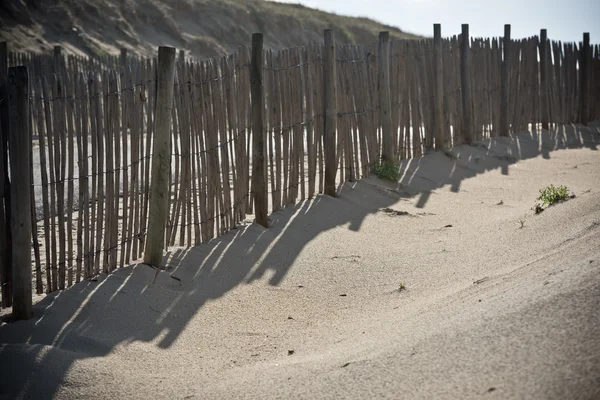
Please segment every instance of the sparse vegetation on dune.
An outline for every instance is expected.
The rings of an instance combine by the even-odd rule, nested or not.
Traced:
[[[576,196],[569,194],[569,189],[563,185],[556,187],[552,184],[540,190],[540,195],[537,199],[536,198],[537,202],[534,206],[534,210],[537,215],[546,208],[555,204],[569,199]]]
[[[60,43],[68,51],[90,55],[104,52],[117,55],[122,46],[141,55],[155,54],[158,45],[167,45],[186,50],[188,54],[198,58],[212,57],[234,52],[240,45],[249,43],[252,32],[262,32],[265,36],[265,48],[286,48],[317,40],[322,41],[322,31],[327,28],[333,29],[336,41],[340,43],[375,43],[379,31],[389,30],[391,38],[418,38],[416,36],[366,18],[346,17],[313,9],[300,5],[258,0],[89,0],[84,2],[77,0],[56,0],[47,4],[36,1],[27,2],[11,1],[0,3],[0,40],[8,41],[11,50],[42,51]]]
[[[381,179],[397,182],[400,177],[399,167],[395,164],[390,162],[383,161],[378,163],[374,164],[372,172]]]

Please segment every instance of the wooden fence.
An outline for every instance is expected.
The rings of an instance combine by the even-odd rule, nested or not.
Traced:
[[[540,36],[511,41],[508,25],[503,38],[469,38],[467,25],[461,35],[442,39],[439,25],[432,40],[390,41],[384,32],[377,43],[366,45],[334,45],[326,31],[325,44],[315,43],[280,51],[262,50],[262,39],[252,47],[244,46],[229,56],[195,62],[178,57],[173,85],[174,99],[171,106],[170,165],[168,192],[168,217],[164,224],[164,246],[194,246],[229,231],[256,212],[257,221],[268,227],[265,215],[323,192],[333,194],[341,182],[356,180],[368,175],[375,164],[422,156],[427,150],[446,148],[512,132],[600,118],[600,47],[590,45],[588,34],[580,44],[547,40],[545,29]],[[58,47],[53,54],[8,53],[6,45],[0,46],[0,110],[3,138],[0,154],[0,234],[0,270],[3,306],[10,307],[13,296],[12,270],[31,266],[13,265],[15,243],[11,241],[11,194],[26,190],[30,198],[31,265],[36,293],[59,291],[78,282],[128,265],[143,256],[147,236],[158,91],[157,58],[145,59],[126,55],[96,59],[63,55]],[[25,126],[31,138],[29,181],[16,181],[12,160],[8,166],[8,121],[24,112],[13,106],[8,116],[7,67],[27,65],[29,100]]]

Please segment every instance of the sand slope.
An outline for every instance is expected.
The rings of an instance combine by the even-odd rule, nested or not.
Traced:
[[[0,1],[0,41],[8,41],[11,51],[52,51],[53,45],[62,45],[66,52],[99,56],[110,54],[119,55],[121,47],[139,55],[156,56],[158,46],[172,46],[186,51],[186,55],[198,58],[214,57],[232,53],[242,44],[250,44],[252,32],[264,33],[264,47],[277,49],[295,47],[301,43],[316,41],[323,42],[323,29],[333,28],[336,43],[375,43],[379,31],[390,31],[390,39],[408,39],[421,37],[366,18],[357,18],[338,15],[299,5],[257,0],[88,0],[15,1]]]
[[[482,146],[453,148],[456,161],[439,152],[403,164],[403,176],[398,187],[372,178],[343,186],[339,199],[320,197],[272,215],[272,228],[266,231],[255,225],[244,226],[208,244],[191,249],[171,249],[168,271],[161,272],[153,285],[155,270],[143,265],[131,266],[94,282],[84,282],[67,291],[47,297],[35,306],[34,320],[12,323],[6,317],[0,328],[0,397],[5,398],[165,398],[213,399],[234,398],[490,398],[591,399],[600,397],[600,258],[600,154],[597,149],[600,137],[597,127],[488,141]],[[530,210],[541,186],[566,184],[578,197],[536,215]],[[401,281],[408,289],[397,291]]]

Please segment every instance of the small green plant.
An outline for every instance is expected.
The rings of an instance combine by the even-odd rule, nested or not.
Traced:
[[[381,162],[374,163],[373,169],[373,173],[381,179],[384,179],[396,182],[400,179],[400,174],[398,166],[390,162],[385,161]]]
[[[543,206],[549,206],[561,201],[563,201],[569,198],[569,192],[566,186],[555,187],[553,184],[543,189],[540,189],[540,196],[536,199],[541,202]]]
[[[406,288],[406,287],[404,283],[402,282],[400,282],[398,290],[400,292],[407,289]]]

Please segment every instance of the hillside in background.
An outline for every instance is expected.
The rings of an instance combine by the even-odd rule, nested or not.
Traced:
[[[419,37],[368,19],[345,17],[293,4],[286,4],[254,0],[238,1],[230,0],[9,0],[0,2],[0,40],[8,41],[11,50],[45,51],[60,43],[68,52],[92,55],[99,55],[104,53],[117,54],[122,46],[141,55],[155,54],[158,45],[168,45],[184,50],[193,57],[203,58],[230,53],[242,44],[249,44],[252,32],[263,32],[265,48],[283,48],[296,46],[311,41],[322,40],[322,31],[328,27],[334,30],[337,43],[370,43],[375,41],[379,31],[388,30],[392,38],[414,38]]]

